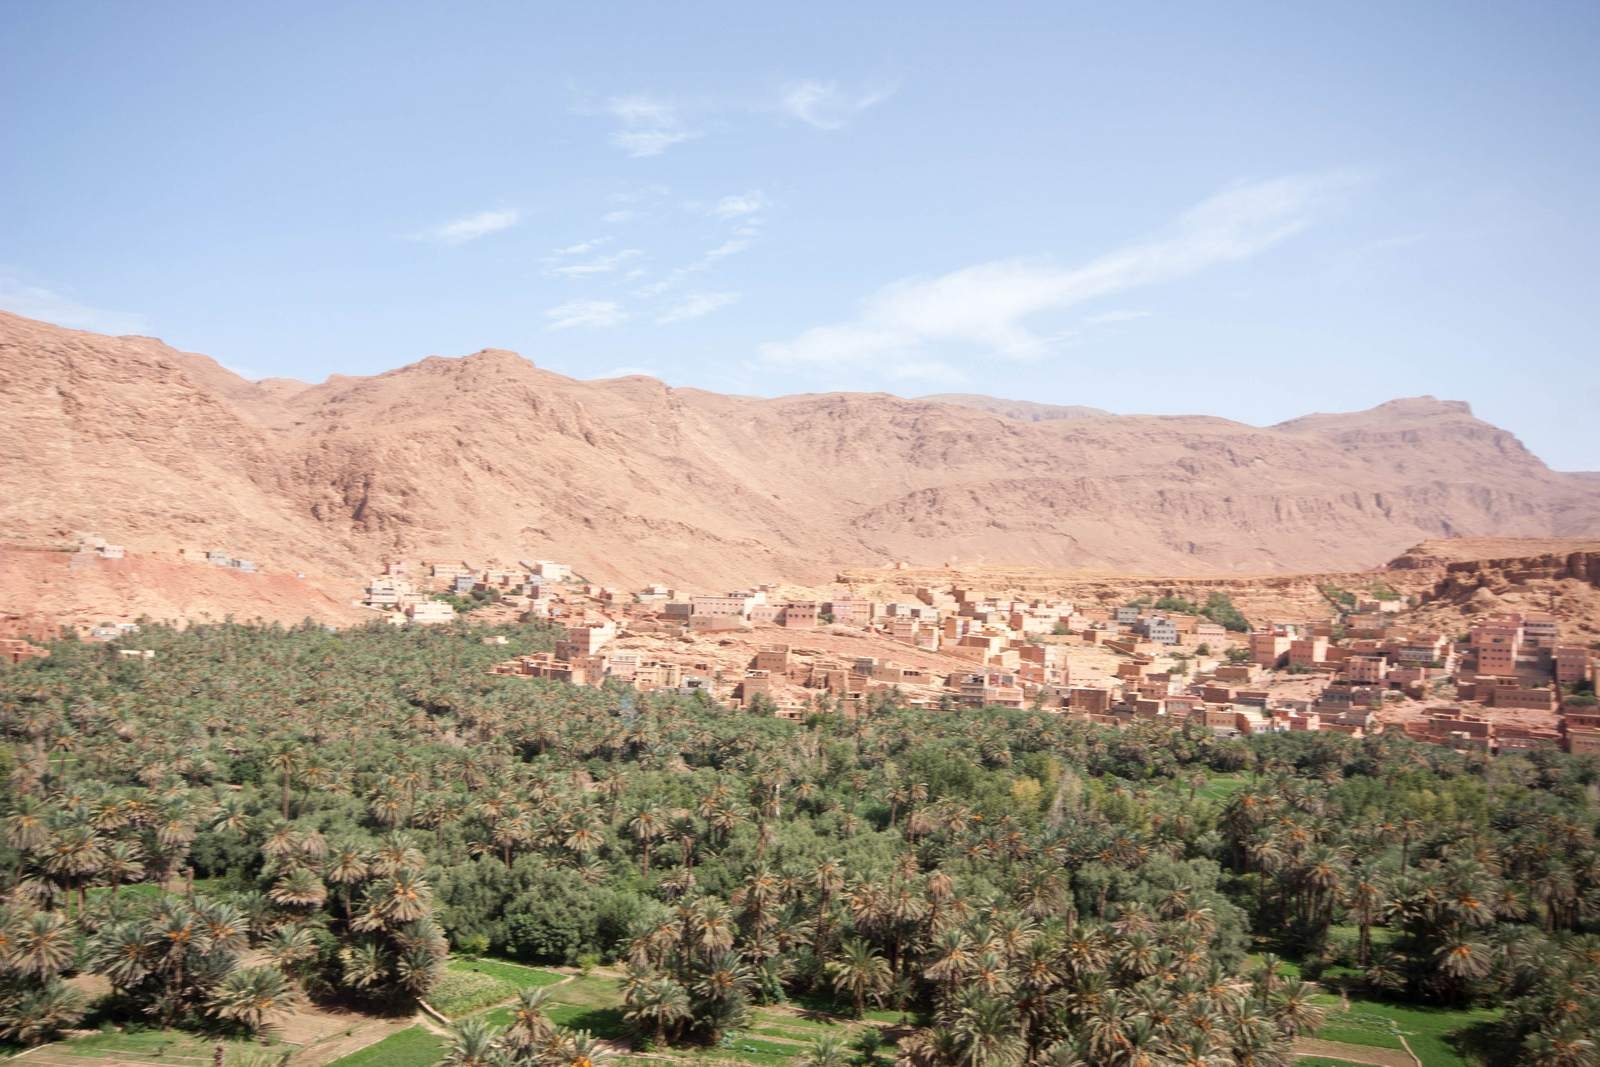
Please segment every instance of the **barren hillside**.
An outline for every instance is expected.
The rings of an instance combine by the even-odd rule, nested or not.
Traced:
[[[1600,640],[1600,537],[1565,541],[1474,539],[1428,542],[1415,546],[1388,566],[1397,583],[1422,581],[1420,619],[1434,623],[1442,629],[1460,628],[1464,621],[1502,612],[1551,612],[1563,620],[1565,639],[1586,645]]]
[[[306,618],[338,625],[360,622],[372,617],[337,595],[343,583],[299,577],[294,572],[244,573],[225,568],[140,556],[103,560],[70,553],[0,545],[0,636],[7,634],[6,622],[16,616],[44,621],[44,633],[53,633],[58,625],[132,621],[144,617],[168,623],[263,620],[293,626]]]
[[[355,580],[386,554],[460,554],[474,560],[553,555],[596,579],[637,581],[657,578],[705,587],[772,578],[815,584],[843,567],[903,559],[917,565],[1007,566],[1185,575],[1350,570],[1376,566],[1420,539],[1460,535],[1562,537],[1600,530],[1600,480],[1550,471],[1509,433],[1474,418],[1464,405],[1421,397],[1347,415],[1315,415],[1264,429],[1208,417],[1119,416],[960,398],[909,400],[878,394],[827,394],[756,399],[671,388],[643,376],[585,383],[548,372],[509,351],[424,360],[372,378],[334,377],[321,384],[244,381],[211,360],[146,339],[98,336],[0,314],[0,429],[15,448],[0,474],[0,540],[40,544],[89,529],[145,553],[216,544],[272,567]]]

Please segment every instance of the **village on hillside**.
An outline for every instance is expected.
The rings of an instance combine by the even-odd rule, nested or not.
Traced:
[[[1199,605],[1174,596],[1117,605],[1016,597],[959,584],[917,586],[907,599],[870,599],[843,582],[825,599],[799,597],[781,585],[694,593],[654,583],[629,592],[583,580],[559,561],[525,560],[513,567],[483,567],[455,559],[392,562],[368,583],[363,604],[397,623],[438,624],[456,620],[458,606],[491,618],[547,621],[563,628],[554,651],[504,660],[494,674],[597,686],[613,680],[640,691],[671,690],[794,720],[823,711],[855,716],[877,695],[938,709],[1031,708],[1119,727],[1139,719],[1194,720],[1222,737],[1280,731],[1332,731],[1360,737],[1392,729],[1420,741],[1491,753],[1544,746],[1600,752],[1600,713],[1593,694],[1600,656],[1593,646],[1563,642],[1558,618],[1542,612],[1494,614],[1455,634],[1408,623],[1407,600],[1381,584],[1361,593],[1326,588],[1327,618],[1247,621],[1224,594]]]
[[[1489,753],[1551,746],[1577,753],[1600,752],[1600,711],[1595,697],[1600,651],[1575,637],[1563,641],[1561,620],[1548,611],[1482,613],[1454,633],[1380,580],[1361,590],[1320,587],[1327,611],[1318,617],[1247,619],[1222,592],[1196,604],[1173,591],[1134,599],[1068,599],[980,587],[972,575],[904,571],[898,598],[861,584],[860,573],[842,574],[828,592],[767,583],[750,589],[689,591],[654,582],[628,591],[588,581],[563,562],[531,558],[504,565],[435,558],[388,561],[351,607],[395,625],[445,626],[465,617],[488,623],[540,622],[559,629],[554,651],[508,659],[492,668],[496,675],[689,694],[753,712],[798,720],[820,712],[856,716],[875,699],[893,698],[910,706],[957,711],[996,707],[1040,710],[1116,727],[1142,719],[1199,722],[1220,737],[1294,731],[1332,731],[1358,737],[1396,730],[1416,740]],[[0,625],[0,666],[47,655],[52,626]],[[105,620],[76,626],[81,640],[119,642],[118,654],[131,659],[154,654],[135,646],[138,622]],[[72,567],[120,565],[126,549],[90,533],[76,536]],[[254,575],[256,564],[221,548],[184,548],[180,562]]]

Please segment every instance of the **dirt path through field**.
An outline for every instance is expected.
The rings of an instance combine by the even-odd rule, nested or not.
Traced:
[[[1293,1050],[1296,1056],[1310,1056],[1330,1058],[1371,1065],[1375,1067],[1417,1067],[1417,1062],[1403,1050],[1381,1048],[1312,1038],[1301,1038],[1296,1040]]]

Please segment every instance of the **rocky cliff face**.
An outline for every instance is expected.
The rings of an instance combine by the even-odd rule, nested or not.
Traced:
[[[1535,540],[1524,542],[1484,539],[1421,543],[1390,563],[1388,572],[1400,583],[1419,590],[1423,618],[1439,620],[1442,625],[1464,618],[1469,620],[1496,613],[1533,611],[1552,612],[1563,620],[1563,639],[1586,644],[1600,635],[1600,540],[1544,541]]]
[[[629,582],[656,579],[706,586],[770,579],[823,582],[839,567],[902,559],[923,565],[1004,565],[1182,574],[1352,570],[1374,565],[1423,538],[1458,535],[1563,537],[1600,529],[1600,480],[1551,472],[1508,433],[1474,418],[1464,405],[1419,398],[1347,415],[1315,415],[1266,429],[1205,417],[1126,416],[959,398],[908,400],[884,395],[828,394],[761,400],[672,388],[643,377],[584,383],[545,371],[513,353],[490,350],[460,359],[430,358],[372,378],[335,377],[322,384],[244,381],[205,357],[178,352],[150,339],[100,337],[0,314],[0,427],[23,460],[0,467],[0,520],[10,540],[36,543],[91,529],[139,551],[166,552],[185,544],[217,545],[281,568],[355,578],[389,553],[511,559],[533,552],[568,559],[591,578]]]

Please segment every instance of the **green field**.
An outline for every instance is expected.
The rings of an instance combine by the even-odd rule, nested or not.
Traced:
[[[744,1063],[770,1067],[783,1067],[808,1050],[815,1039],[832,1033],[850,1039],[868,1026],[901,1024],[902,1014],[892,1010],[869,1011],[864,1021],[839,1021],[830,1014],[838,1007],[828,1000],[818,999],[805,1004],[753,1006],[747,1028],[730,1035],[725,1045],[711,1047],[677,1046],[660,1052],[680,1064],[686,1060],[710,1063]],[[572,1029],[586,1030],[598,1038],[626,1040],[632,1035],[624,1020],[621,984],[616,977],[600,974],[574,978],[549,987],[546,1013],[554,1023]],[[481,1013],[482,1018],[499,1027],[511,1022],[512,1007],[502,1006]]]
[[[153,882],[138,882],[121,885],[115,889],[108,886],[90,886],[85,891],[86,899],[91,903],[115,897],[119,899],[155,899],[161,895],[163,887]],[[196,878],[193,884],[194,891],[199,895],[220,892],[224,889],[222,879]],[[176,888],[182,890],[180,883]]]
[[[1302,979],[1303,975],[1300,963],[1295,960],[1279,956],[1277,963],[1277,972],[1281,978]],[[1246,968],[1247,973],[1253,973],[1262,967],[1264,953],[1254,952],[1246,956],[1247,963]]]
[[[1196,796],[1218,803],[1226,800],[1235,793],[1247,787],[1250,783],[1249,776],[1242,774],[1224,774],[1210,777],[1205,784],[1198,789]]]
[[[497,960],[457,957],[450,960],[444,975],[429,997],[429,1004],[442,1014],[452,1019],[459,1018],[510,999],[522,988],[554,985],[562,980],[562,976],[553,972]]]
[[[177,1030],[153,1028],[128,1030],[109,1030],[68,1040],[52,1046],[52,1050],[89,1061],[103,1061],[120,1064],[132,1061],[155,1064],[211,1067],[217,1045],[224,1046],[224,1067],[254,1067],[271,1063],[297,1046],[285,1044],[267,1046],[255,1041],[223,1040],[207,1038]]]
[[[431,1067],[443,1057],[447,1044],[445,1040],[420,1026],[414,1026],[390,1036],[366,1048],[335,1061],[329,1067]]]
[[[1315,1036],[1322,1039],[1381,1048],[1402,1049],[1401,1035],[1425,1067],[1463,1067],[1484,1062],[1467,1054],[1459,1047],[1475,1026],[1495,1020],[1499,1013],[1490,1009],[1459,1009],[1431,1008],[1352,998],[1349,1012],[1342,1011],[1337,996],[1321,995],[1315,999],[1328,1013],[1325,1023]]]
[[[573,1029],[586,1030],[598,1038],[617,1038],[625,1036],[627,1031],[623,1018],[621,986],[617,979],[600,975],[591,975],[549,986],[546,1014],[555,1024]],[[508,1005],[485,1013],[483,1017],[496,1026],[505,1026],[510,1022],[512,1010]]]

